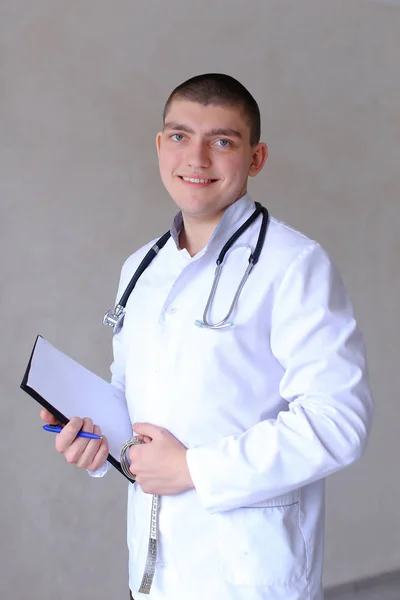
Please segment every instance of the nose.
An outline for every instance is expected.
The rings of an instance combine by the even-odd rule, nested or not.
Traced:
[[[193,141],[190,145],[187,157],[187,161],[188,167],[194,169],[192,170],[209,168],[211,161],[209,153],[208,146],[204,141],[200,141],[196,142]]]

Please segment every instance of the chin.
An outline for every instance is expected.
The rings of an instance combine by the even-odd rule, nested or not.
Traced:
[[[196,211],[205,209],[210,206],[215,202],[209,198],[207,199],[196,194],[186,194],[178,193],[172,196],[175,202],[180,209],[186,211]]]
[[[196,216],[206,216],[204,215],[212,214],[213,210],[212,211],[212,206],[202,203],[188,202],[182,202],[178,204],[178,205],[182,213],[195,217]]]

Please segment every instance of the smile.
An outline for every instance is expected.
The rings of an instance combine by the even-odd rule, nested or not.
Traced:
[[[197,184],[208,184],[212,183],[216,181],[215,179],[211,179],[195,178],[180,176],[180,179],[188,183]]]

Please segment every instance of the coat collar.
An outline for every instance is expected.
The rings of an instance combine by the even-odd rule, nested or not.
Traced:
[[[206,247],[202,250],[200,254],[204,254],[209,248],[217,243],[221,244],[226,242],[229,238],[242,224],[250,215],[255,208],[255,204],[249,195],[245,194],[226,209],[222,217],[214,231]],[[183,218],[180,210],[175,217],[171,229],[171,236],[175,243],[177,249],[180,250],[179,245],[179,235],[183,227]]]

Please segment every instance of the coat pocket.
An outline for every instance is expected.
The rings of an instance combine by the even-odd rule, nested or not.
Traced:
[[[299,521],[299,491],[281,497],[217,514],[217,542],[221,574],[227,582],[237,585],[261,585],[288,584],[306,575],[306,553],[304,540]]]

